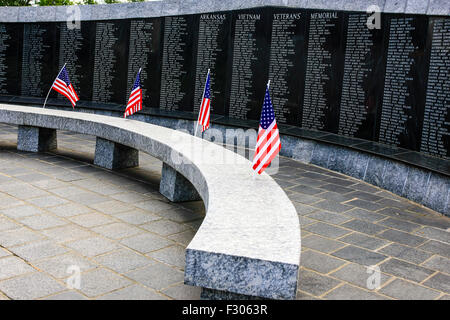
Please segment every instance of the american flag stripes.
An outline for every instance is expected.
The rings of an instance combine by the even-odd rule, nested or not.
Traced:
[[[281,144],[274,111],[269,92],[269,88],[270,80],[267,85],[261,115],[259,128],[252,168],[260,175],[267,167],[279,152],[281,148]]]
[[[130,95],[124,115],[124,118],[133,114],[137,112],[138,111],[142,110],[142,90],[140,86],[140,77],[141,69],[139,69],[136,79],[131,91]]]
[[[198,118],[198,122],[202,127],[202,132],[203,132],[209,128],[210,118],[210,104],[211,100],[210,95],[210,71],[208,68],[208,71],[205,85],[200,109]]]
[[[68,73],[64,65],[54,82],[51,88],[68,98],[72,105],[72,107],[74,107],[79,99],[69,79]]]

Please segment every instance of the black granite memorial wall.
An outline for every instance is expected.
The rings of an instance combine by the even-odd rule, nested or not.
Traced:
[[[85,100],[91,100],[93,89],[93,73],[95,57],[92,53],[95,49],[95,34],[96,32],[95,23],[89,22],[81,22],[81,28],[72,28],[65,23],[58,24],[58,28],[60,29],[58,71],[66,64],[66,69],[69,74],[71,82],[80,99]],[[61,95],[56,95],[60,99],[66,99]]]
[[[232,62],[229,66],[230,81],[227,101],[228,109],[227,115],[232,118],[243,119],[259,119],[263,99],[268,77],[270,38],[270,28],[271,22],[269,10],[265,9],[253,10],[238,11],[233,13],[231,34],[232,58]]]
[[[382,29],[370,29],[366,27],[367,19],[367,14],[363,13],[350,13],[345,17],[346,35],[346,45],[344,55],[344,66],[339,115],[338,133],[347,136],[370,140],[376,140],[378,136],[377,125],[377,114],[381,107],[383,92],[385,66],[384,51],[384,33]]]
[[[424,111],[421,142],[420,151],[429,154],[450,158],[450,57],[450,19],[436,18],[431,18],[428,27],[428,43],[427,47],[430,48],[429,71]]]
[[[428,23],[428,18],[424,16],[391,16],[384,22],[388,31],[385,51],[386,65],[384,77],[384,87],[380,121],[379,138],[380,142],[418,151],[419,149],[425,99],[425,95],[428,73],[428,50],[426,46]]]
[[[23,40],[21,66],[21,96],[45,97],[58,71],[59,41],[59,30],[56,23],[32,23],[23,25]]]
[[[73,84],[83,103],[98,104],[112,103],[124,107],[138,70],[142,68],[141,79],[144,101],[144,113],[150,109],[167,113],[191,112],[194,119],[199,108],[207,70],[211,69],[212,116],[226,118],[228,122],[259,121],[266,82],[271,79],[271,93],[278,124],[293,132],[302,128],[316,130],[316,135],[331,133],[357,141],[379,142],[396,148],[415,151],[450,160],[449,66],[450,18],[439,16],[382,13],[380,30],[367,28],[367,13],[359,12],[264,7],[252,9],[164,17],[94,21],[81,21],[81,28],[73,28],[64,22],[40,23],[0,23],[0,95],[6,95],[44,98],[59,69],[65,62]],[[65,99],[52,92],[60,102]]]
[[[345,43],[344,26],[344,13],[336,11],[312,12],[307,13],[309,19],[308,34],[308,42],[307,57],[302,116],[301,126],[305,128],[327,131],[328,132],[337,133],[339,116],[339,106],[341,91]]]
[[[164,110],[173,111],[193,111],[193,105],[195,85],[195,59],[194,55],[195,49],[195,41],[198,37],[197,29],[199,16],[195,15],[188,15],[186,16],[179,16],[167,17],[164,19],[163,40],[160,44],[163,50],[162,59],[161,86],[159,107]]]
[[[207,73],[210,68],[210,90],[212,102],[211,107],[211,112],[217,115],[227,115],[226,101],[229,84],[227,82],[229,71],[229,67],[231,64],[231,44],[230,40],[231,34],[232,13],[220,13],[203,14],[199,16],[198,36],[196,51],[195,87],[194,96],[194,111],[198,112],[201,102]]]
[[[23,25],[11,24],[0,24],[0,94],[5,94],[20,95],[21,91],[21,85],[20,81],[21,77],[21,61],[23,60],[16,58],[22,56]]]
[[[272,25],[271,30],[271,41],[268,78],[271,79],[271,96],[278,122],[296,126],[301,123],[302,110],[300,107],[303,101],[304,86],[305,80],[307,42],[306,33],[309,14],[300,10],[279,9],[271,12]]]
[[[115,21],[108,21],[96,22],[95,27],[95,42],[93,72],[93,86],[92,101],[97,102],[106,102],[126,103],[128,59],[130,20],[117,20]]]
[[[162,48],[160,46],[163,26],[161,18],[152,18],[148,19],[131,19],[130,26],[128,66],[126,93],[126,99],[128,99],[138,71],[142,67],[141,78],[141,83],[143,95],[143,105],[147,107],[157,108],[159,106],[160,94],[161,60],[162,62]]]

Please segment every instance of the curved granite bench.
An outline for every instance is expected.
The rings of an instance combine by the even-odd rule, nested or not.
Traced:
[[[268,174],[254,175],[249,161],[233,152],[214,144],[178,131],[138,121],[84,113],[9,105],[0,105],[0,122],[19,125],[18,149],[29,151],[45,151],[56,147],[56,130],[64,130],[96,136],[97,140],[94,163],[107,168],[118,168],[138,165],[138,149],[160,159],[163,163],[160,191],[173,202],[201,198],[205,204],[206,216],[202,224],[186,250],[185,284],[203,287],[202,298],[239,298],[258,297],[274,299],[295,299],[300,256],[300,226],[295,208],[279,185]]]

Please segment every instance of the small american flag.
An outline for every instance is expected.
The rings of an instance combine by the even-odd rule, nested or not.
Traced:
[[[136,79],[131,91],[127,106],[124,114],[124,118],[133,114],[138,111],[142,110],[142,90],[140,86],[140,77],[141,69],[139,69]]]
[[[261,115],[260,122],[253,163],[253,169],[260,174],[262,173],[280,151],[281,147],[280,139],[274,112],[269,92],[269,88],[270,80],[266,88],[265,96]]]
[[[51,88],[68,98],[72,105],[72,107],[74,107],[79,99],[69,79],[68,73],[64,65],[54,82]]]
[[[210,101],[211,103],[210,94],[210,70],[208,70],[205,86],[203,96],[199,113],[198,122],[202,127],[202,132],[203,132],[209,128],[210,118]]]

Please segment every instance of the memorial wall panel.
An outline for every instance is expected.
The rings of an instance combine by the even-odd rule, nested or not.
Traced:
[[[232,40],[233,46],[230,83],[229,100],[229,108],[228,115],[233,118],[242,119],[250,119],[259,120],[265,92],[265,88],[268,80],[268,73],[271,23],[271,18],[267,9],[253,10],[238,11],[233,13],[232,30]]]
[[[195,75],[195,48],[197,37],[198,23],[199,15],[181,16],[165,17],[164,20],[162,67],[161,80],[160,109],[167,110],[193,111],[193,107]]]
[[[82,21],[79,26],[68,24],[64,22],[59,25],[60,30],[59,53],[59,71],[65,63],[67,72],[68,71],[70,80],[77,94],[81,100],[91,100],[92,97],[94,60],[95,40],[96,27],[95,22],[86,22]],[[65,100],[65,96],[57,95],[58,99]]]
[[[370,140],[377,139],[378,135],[376,122],[377,118],[377,113],[381,107],[383,92],[385,60],[383,55],[384,47],[383,28],[386,26],[380,25],[381,29],[374,28],[370,29],[367,25],[368,15],[365,13],[350,13],[346,15],[346,41],[341,99],[340,104],[338,133],[342,135]]]
[[[269,78],[271,81],[270,91],[275,113],[277,119],[277,123],[282,123],[294,125],[300,125],[301,121],[301,104],[303,100],[304,83],[306,64],[306,35],[307,21],[308,15],[305,11],[284,9],[275,9],[271,11],[272,24],[269,69]]]
[[[385,71],[383,100],[381,111],[379,135],[379,142],[419,151],[421,131],[424,108],[427,79],[427,73],[428,53],[426,49],[426,44],[428,24],[428,16],[406,16],[390,15],[387,20],[385,31],[388,36],[388,43],[385,54],[387,58]]]
[[[425,108],[423,120],[422,134],[420,151],[429,154],[446,158],[450,158],[450,20],[442,18],[431,18],[428,31],[428,48],[431,48],[429,64],[429,69]]]
[[[308,15],[309,22],[308,31],[308,43],[305,85],[305,90],[303,99],[302,118],[301,127],[337,133],[338,129],[339,111],[344,60],[345,37],[344,30],[344,16],[343,12],[333,11],[318,12],[309,10]]]
[[[23,24],[0,24],[0,94],[13,95],[20,95],[21,91],[21,76],[22,58]]]
[[[23,35],[22,63],[21,78],[21,96],[45,97],[58,72],[59,31],[57,27],[57,23],[28,23],[24,24]],[[51,95],[57,95],[52,92]]]
[[[147,107],[158,108],[160,97],[161,64],[162,52],[161,48],[162,34],[162,18],[153,18],[149,19],[131,19],[130,26],[128,66],[127,82],[126,93],[126,100],[128,98],[137,75],[139,68],[142,68],[141,77],[141,82],[143,98],[143,108]]]
[[[93,79],[93,91],[92,100],[95,102],[101,102],[106,103],[113,102],[121,104],[125,104],[127,100],[126,95],[128,55],[129,44],[128,46],[130,21],[128,20],[115,20],[117,21],[96,22],[95,37],[95,49]]]
[[[200,15],[198,29],[198,41],[196,47],[196,59],[194,107],[193,109],[196,113],[199,110],[203,94],[207,72],[210,68],[211,113],[219,115],[225,115],[226,96],[228,88],[227,77],[228,79],[228,68],[231,63],[231,13],[212,13]]]

